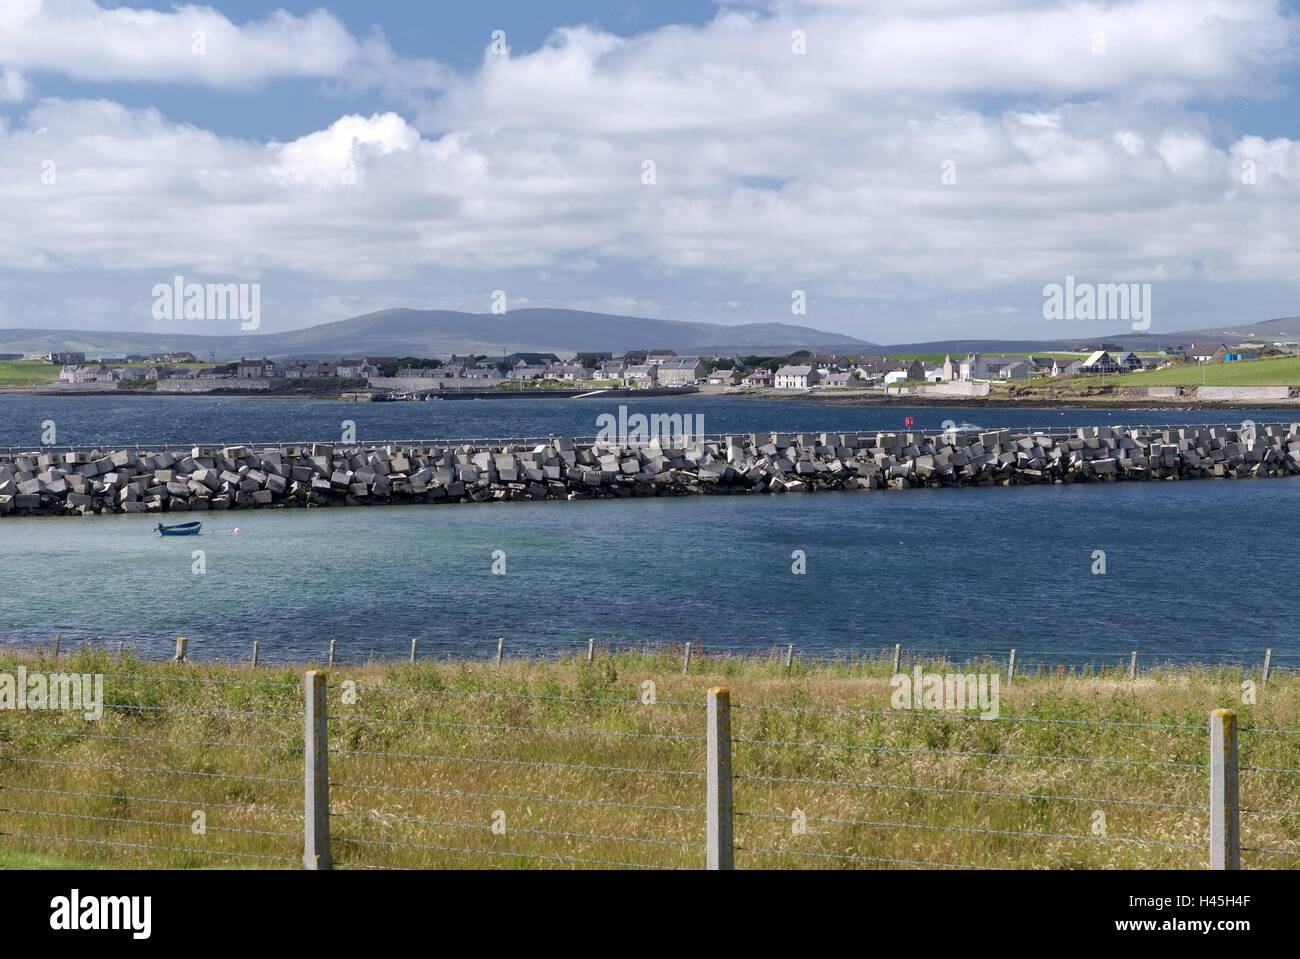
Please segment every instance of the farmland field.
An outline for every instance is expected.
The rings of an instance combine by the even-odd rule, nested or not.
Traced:
[[[0,387],[38,386],[53,383],[57,380],[61,368],[41,361],[0,361]]]
[[[1107,385],[1130,386],[1241,386],[1300,385],[1300,355],[1268,359],[1208,364],[1200,366],[1190,365],[1139,373],[1101,377],[1078,377],[1071,381],[1075,386],[1082,387]]]

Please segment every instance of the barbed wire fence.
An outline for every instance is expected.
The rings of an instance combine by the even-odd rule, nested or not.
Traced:
[[[636,698],[609,696],[605,686],[545,689],[410,687],[344,679],[327,687],[323,671],[311,670],[304,683],[125,673],[106,673],[112,693],[93,732],[74,714],[28,711],[0,727],[0,846],[98,864],[186,867],[238,865],[268,868],[1144,868],[1294,868],[1300,864],[1300,808],[1279,798],[1295,794],[1297,728],[1238,728],[1235,714],[1219,709],[1206,724],[981,715],[964,712],[732,701],[727,689],[714,686],[702,700],[658,698],[653,681]],[[130,763],[105,758],[126,745]],[[39,743],[58,743],[55,759]]]
[[[409,655],[394,656],[391,637],[371,642],[329,639],[313,648],[288,643],[276,652],[257,640],[250,640],[244,653],[213,659],[214,663],[241,663],[255,666],[290,667],[313,665],[379,666],[402,662],[456,663],[477,660],[534,662],[568,658],[593,660],[596,654],[678,658],[688,673],[691,661],[718,660],[782,663],[788,670],[829,666],[860,667],[892,662],[892,673],[924,667],[973,666],[1005,669],[1008,683],[1016,677],[1138,678],[1141,674],[1172,669],[1237,670],[1244,678],[1253,674],[1263,686],[1272,675],[1297,672],[1297,654],[1286,651],[1275,657],[1273,648],[1263,648],[1259,659],[1219,660],[1196,654],[1163,651],[1153,656],[1136,649],[1088,649],[1065,652],[1035,648],[994,649],[985,644],[911,639],[884,646],[872,645],[848,647],[834,642],[797,643],[781,639],[744,642],[696,636],[634,639],[613,636],[603,639],[512,642],[503,637],[446,639],[422,636],[409,639]],[[114,653],[142,654],[140,643],[72,634],[69,642]],[[63,646],[63,637],[56,634],[49,647],[57,659]]]

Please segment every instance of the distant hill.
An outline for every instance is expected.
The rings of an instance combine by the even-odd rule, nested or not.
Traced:
[[[12,329],[0,330],[0,352],[45,352],[67,350],[112,354],[190,351],[204,360],[214,352],[219,361],[248,356],[312,359],[364,355],[427,356],[534,351],[565,353],[590,351],[622,353],[630,349],[672,349],[680,353],[706,350],[780,355],[797,350],[866,352],[880,349],[876,344],[807,327],[780,323],[760,323],[736,325],[675,321],[568,310],[539,308],[514,310],[503,315],[402,309],[387,310],[283,333],[213,336],[173,333]]]
[[[672,349],[681,354],[696,352],[783,355],[803,348],[817,352],[909,354],[1061,352],[1104,342],[1139,350],[1218,339],[1230,345],[1249,340],[1300,341],[1300,317],[1281,318],[1219,329],[1072,336],[1068,338],[1003,340],[972,338],[883,345],[802,326],[781,323],[723,324],[665,320],[572,310],[535,308],[515,310],[503,315],[401,309],[387,310],[283,333],[208,336],[180,333],[12,329],[0,330],[0,353],[78,350],[90,355],[190,351],[205,361],[213,353],[220,362],[246,356],[315,359],[365,355],[428,356],[526,351],[568,353],[583,351],[622,353],[630,349]]]

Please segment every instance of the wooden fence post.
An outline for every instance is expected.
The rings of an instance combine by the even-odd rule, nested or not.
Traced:
[[[1214,711],[1210,718],[1211,777],[1210,812],[1210,857],[1212,870],[1240,870],[1240,825],[1238,763],[1237,716],[1233,710],[1222,708]]]
[[[1138,653],[1135,649],[1131,654],[1129,677],[1131,681],[1136,680],[1137,676]]]
[[[60,653],[61,635],[56,634],[53,646],[53,659],[58,660]]]
[[[787,672],[791,669],[792,665],[794,644],[788,644],[786,655],[785,664]]]
[[[682,674],[686,675],[689,669],[691,657],[691,646],[688,640],[684,645],[685,652],[684,653],[684,660]]]
[[[891,676],[898,675],[901,661],[902,643],[896,643],[894,648],[893,661]]]
[[[411,641],[410,660],[410,665],[414,666],[416,664],[417,654],[417,639],[413,637]]]
[[[1014,677],[1016,662],[1016,648],[1010,649],[1007,677],[1007,685],[1012,686]]]
[[[505,640],[504,637],[499,637],[498,640],[497,649],[494,663],[496,667],[500,667],[502,660]]]
[[[253,643],[252,659],[251,664],[252,668],[256,669],[259,662],[259,641],[255,640]]]
[[[327,690],[324,672],[317,670],[310,670],[305,673],[304,808],[304,842],[303,867],[310,870],[327,870],[332,868],[329,833],[328,741],[327,722]]]
[[[1267,648],[1261,678],[1261,689],[1265,687],[1267,683],[1271,669],[1272,648]]]
[[[594,661],[594,638],[589,638],[587,652],[587,662],[590,663]]]
[[[336,640],[332,639],[330,641],[328,664],[328,669],[333,670],[335,662],[336,646]]]
[[[733,800],[730,697],[726,687],[711,687],[708,692],[707,745],[706,850],[706,869],[711,870],[733,870]]]

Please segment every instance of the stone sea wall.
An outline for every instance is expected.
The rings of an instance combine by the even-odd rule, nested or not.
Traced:
[[[1090,427],[1069,433],[1020,431],[782,434],[740,434],[693,441],[658,439],[627,446],[571,438],[525,441],[490,447],[391,444],[339,446],[329,444],[213,447],[150,451],[135,449],[0,451],[0,516],[162,512],[289,506],[330,506],[417,502],[466,502],[735,493],[773,493],[832,490],[1280,476],[1300,473],[1300,424],[1223,427],[1128,428]]]

